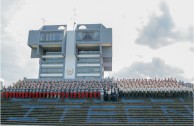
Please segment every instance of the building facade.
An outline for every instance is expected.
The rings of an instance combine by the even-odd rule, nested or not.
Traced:
[[[31,58],[39,58],[39,78],[44,78],[67,79],[76,79],[93,78],[102,79],[104,76],[104,71],[112,71],[112,28],[107,28],[101,24],[78,24],[74,30],[67,30],[67,25],[45,25],[38,30],[30,30],[28,38],[28,44],[31,48]]]

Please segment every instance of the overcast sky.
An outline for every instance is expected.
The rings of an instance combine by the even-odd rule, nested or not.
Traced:
[[[68,29],[72,29],[73,25],[73,9],[76,8],[76,23],[101,23],[113,29],[113,71],[104,73],[107,76],[118,78],[160,78],[171,77],[188,82],[194,82],[194,53],[193,30],[193,7],[193,0],[129,0],[1,0],[1,78],[5,80],[5,83],[11,83],[24,78],[22,77],[33,78],[37,78],[38,74],[39,64],[38,59],[30,59],[31,48],[27,46],[28,31],[33,29],[35,30],[40,28],[43,24],[41,18],[45,18],[47,25],[62,24],[68,24]]]

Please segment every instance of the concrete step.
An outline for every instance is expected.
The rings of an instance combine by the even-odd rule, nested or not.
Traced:
[[[169,99],[152,99],[148,98],[143,99],[141,98],[137,99],[122,99],[117,102],[97,102],[92,99],[67,99],[69,100],[61,99],[32,99],[28,100],[22,99],[3,99],[1,102],[1,124],[18,125],[66,125],[64,124],[73,125],[136,125],[141,126],[160,125],[164,125],[188,126],[193,125],[193,99],[179,98]]]

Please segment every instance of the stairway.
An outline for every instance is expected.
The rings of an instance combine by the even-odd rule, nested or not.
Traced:
[[[12,98],[14,99],[1,99],[1,124],[18,125],[81,125],[129,125],[148,126],[152,125],[156,126],[158,125],[165,126],[163,125],[189,126],[193,126],[193,99],[191,98],[143,98],[121,99],[117,102],[101,102],[97,99],[18,99]]]

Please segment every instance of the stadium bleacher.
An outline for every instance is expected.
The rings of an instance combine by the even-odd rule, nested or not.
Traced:
[[[100,100],[88,99],[80,99],[82,100],[74,99],[63,100],[61,99],[22,99],[10,98],[12,99],[1,100],[1,124],[24,125],[72,125],[135,125],[148,125],[146,126],[155,125],[160,125],[193,126],[193,98],[159,98],[155,99],[149,98],[141,98],[121,99],[117,102],[101,102]]]
[[[127,79],[113,80],[109,79],[99,80],[57,80],[53,81],[45,80],[22,80],[13,85],[3,89],[1,93],[1,124],[22,125],[139,125],[146,126],[155,125],[192,126],[194,122],[193,119],[193,87],[176,81],[175,79],[170,78],[168,79]]]

